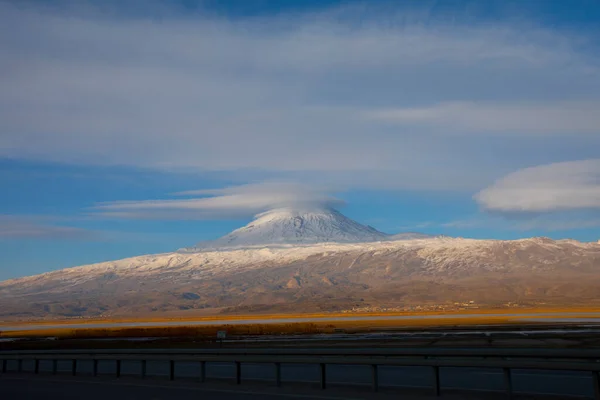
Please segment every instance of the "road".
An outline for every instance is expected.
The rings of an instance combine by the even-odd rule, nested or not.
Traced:
[[[592,378],[590,374],[584,372],[513,370],[513,390],[518,393],[551,394],[561,396],[593,396]],[[442,390],[455,389],[494,391],[500,393],[504,390],[503,371],[496,369],[468,368],[440,368],[440,379]],[[420,389],[421,392],[432,386],[432,370],[427,367],[404,367],[383,366],[379,367],[379,383],[383,390],[394,390],[398,393],[408,389]],[[369,366],[335,365],[327,365],[327,381],[330,386],[340,385],[368,390],[371,383],[371,372]],[[319,380],[319,370],[317,365],[282,364],[282,378],[283,386],[314,387]],[[275,379],[275,370],[272,364],[242,364],[242,388],[252,384],[260,383],[264,387],[272,386]],[[206,377],[209,383],[219,383],[235,387],[234,379],[235,373],[233,363],[207,363]],[[60,361],[58,365],[59,379],[61,374],[67,379],[84,379],[92,374],[92,361],[79,361],[77,367],[77,378],[69,377],[72,364],[68,361]],[[178,362],[175,368],[176,381],[195,382],[200,375],[200,367],[198,363],[188,362]],[[169,362],[149,361],[147,365],[148,380],[144,381],[138,378],[139,382],[155,381],[168,383]],[[138,361],[122,361],[121,373],[124,378],[139,377],[141,366]],[[110,361],[99,361],[99,379],[112,379],[115,375],[115,363]],[[40,365],[40,379],[50,379],[52,367],[51,361],[41,360]],[[20,376],[12,372],[17,370],[17,361],[8,362],[8,373],[4,378],[13,379]],[[33,362],[24,361],[23,371],[33,372]],[[31,386],[31,390],[38,390],[37,384]],[[330,393],[329,389],[322,393]]]
[[[46,400],[122,400],[234,400],[271,400],[280,399],[355,400],[397,400],[400,395],[396,392],[373,393],[369,391],[335,387],[324,391],[313,387],[300,387],[292,385],[282,388],[265,385],[259,386],[252,384],[241,386],[224,383],[205,383],[157,381],[144,381],[127,378],[121,379],[64,377],[50,377],[28,375],[10,376],[0,377],[0,399]],[[503,400],[507,397],[504,393],[475,392],[464,392],[444,393],[438,398],[432,394],[403,392],[400,397],[404,400]],[[525,400],[558,400],[564,397],[549,396],[518,395],[514,399]]]

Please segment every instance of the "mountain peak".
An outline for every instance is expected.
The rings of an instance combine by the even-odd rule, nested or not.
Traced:
[[[344,243],[370,242],[385,240],[390,236],[369,226],[363,225],[345,216],[333,208],[325,207],[316,207],[297,206],[278,208],[256,215],[254,220],[247,225],[236,230],[221,238],[214,241],[202,242],[191,248],[181,250],[186,251],[199,251],[211,249],[236,248],[275,245],[291,245],[325,243],[329,242]]]

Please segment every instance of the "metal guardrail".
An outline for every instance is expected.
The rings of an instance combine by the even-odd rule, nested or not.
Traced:
[[[320,369],[320,385],[324,390],[327,385],[327,365],[371,365],[371,384],[374,391],[379,390],[378,373],[378,366],[418,366],[432,367],[432,387],[435,394],[440,396],[440,367],[459,367],[498,368],[503,370],[505,390],[509,399],[513,395],[512,377],[512,369],[521,369],[586,371],[591,373],[594,387],[595,400],[600,400],[600,350],[566,349],[447,349],[405,348],[401,349],[238,349],[176,350],[172,349],[126,350],[76,350],[54,351],[8,351],[0,352],[0,359],[2,363],[2,373],[7,373],[7,362],[15,359],[18,363],[17,372],[23,372],[22,365],[24,360],[34,360],[34,373],[39,374],[39,364],[41,360],[50,360],[54,363],[52,373],[57,374],[57,364],[59,360],[71,360],[71,374],[76,376],[78,361],[88,360],[93,362],[93,375],[98,376],[98,361],[103,360],[115,361],[117,379],[121,374],[121,361],[141,361],[140,377],[146,378],[146,362],[151,361],[169,361],[169,379],[175,380],[175,362],[198,362],[201,366],[199,379],[203,383],[206,379],[206,362],[232,362],[235,366],[235,383],[240,384],[242,380],[241,363],[272,364],[275,369],[275,379],[277,386],[281,385],[281,364],[318,364]]]
[[[427,348],[423,347],[409,348],[292,348],[242,348],[196,349],[96,349],[92,350],[84,349],[60,350],[11,350],[0,351],[0,357],[7,355],[69,354],[171,354],[175,355],[200,354],[251,354],[274,355],[343,355],[416,356],[454,356],[513,357],[559,358],[600,360],[600,348],[595,349],[511,348]]]

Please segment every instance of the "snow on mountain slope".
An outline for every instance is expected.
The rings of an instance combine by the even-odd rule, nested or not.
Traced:
[[[465,300],[465,295],[482,305],[525,300],[533,305],[550,301],[560,305],[599,302],[598,291],[600,284],[600,244],[544,238],[531,238],[511,241],[466,239],[410,233],[389,235],[358,223],[329,208],[296,208],[281,208],[260,214],[249,224],[219,239],[176,252],[142,256],[65,269],[34,276],[0,282],[0,318],[62,316],[137,315],[141,313],[207,309],[244,312],[258,308],[263,310],[306,311],[338,310],[362,304],[371,306],[390,305],[397,306],[450,303]]]
[[[362,302],[372,305],[419,305],[425,302],[437,304],[463,300],[467,296],[482,305],[508,301],[546,302],[550,300],[558,304],[579,304],[597,300],[600,283],[600,244],[568,240],[556,241],[544,237],[509,241],[437,237],[421,239],[351,243],[292,244],[277,246],[148,255],[61,270],[39,275],[0,282],[1,319],[25,316],[124,315],[162,311],[218,309],[227,308],[243,310],[247,307],[262,307],[269,310],[308,311],[345,309]]]
[[[320,258],[348,256],[352,258],[358,258],[365,255],[376,256],[402,256],[409,254],[417,256],[430,272],[435,270],[442,275],[450,265],[455,272],[472,272],[474,267],[480,272],[489,268],[495,269],[494,264],[503,268],[513,268],[517,266],[513,260],[507,265],[498,263],[497,258],[513,257],[522,253],[531,262],[549,263],[561,257],[565,258],[588,254],[592,254],[600,258],[600,244],[565,240],[556,241],[545,238],[532,238],[506,241],[498,240],[485,240],[443,237],[419,239],[357,243],[324,243],[258,248],[245,248],[222,250],[206,250],[201,252],[185,253],[176,252],[141,256],[63,269],[29,277],[18,278],[0,282],[0,290],[14,285],[31,286],[53,280],[58,280],[65,284],[79,284],[109,274],[116,274],[120,277],[153,278],[162,274],[176,280],[180,274],[186,278],[201,279],[204,275],[212,277],[231,274],[244,270],[267,267],[271,265],[276,267],[289,263],[306,260],[310,257]],[[522,260],[518,267],[527,267],[527,262]]]
[[[280,208],[260,214],[250,223],[215,241],[202,242],[191,248],[180,250],[191,252],[212,249],[237,248],[271,245],[288,245],[326,243],[349,243],[370,242],[386,240],[391,237],[371,227],[363,225],[330,208]]]

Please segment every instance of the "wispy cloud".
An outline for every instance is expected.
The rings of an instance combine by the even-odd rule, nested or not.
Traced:
[[[83,239],[81,240],[91,239],[96,237],[96,233],[88,230],[74,227],[57,225],[51,223],[44,218],[40,222],[40,218],[14,215],[0,215],[0,240],[21,239],[53,239],[51,240],[64,239],[68,240],[77,239]]]
[[[289,206],[338,206],[343,205],[343,201],[317,189],[300,184],[284,182],[265,182],[211,190],[199,190],[176,193],[177,195],[196,196],[202,195],[210,197],[170,200],[120,201],[99,204],[92,208],[100,216],[118,218],[143,219],[202,219],[248,217],[270,209]]]
[[[463,218],[444,222],[428,223],[426,227],[442,233],[450,231],[454,234],[464,232],[467,236],[475,231],[483,232],[488,235],[488,232],[519,232],[531,234],[533,232],[544,232],[548,233],[580,230],[600,227],[600,214],[597,213],[591,216],[569,213],[560,213],[558,214],[528,215],[521,218],[511,218],[506,216],[500,215],[477,214]],[[419,224],[408,227],[404,227],[404,229],[419,229]]]
[[[600,131],[600,101],[587,101],[569,102],[557,101],[553,102],[525,103],[515,102],[501,103],[449,102],[426,107],[393,109],[372,111],[366,114],[367,118],[408,126],[424,126],[436,129],[444,134],[485,133],[512,134],[558,134],[562,135],[591,134],[599,135]]]
[[[600,101],[600,79],[598,54],[585,51],[585,38],[529,24],[493,23],[479,25],[442,20],[423,20],[418,13],[363,14],[360,10],[333,9],[321,12],[230,20],[202,12],[186,17],[173,10],[161,13],[161,19],[135,14],[122,15],[88,6],[52,8],[33,3],[16,4],[0,2],[0,57],[3,61],[0,77],[0,156],[85,164],[131,165],[163,169],[184,168],[199,171],[243,171],[259,180],[275,172],[286,178],[299,174],[313,181],[339,181],[353,187],[371,186],[416,189],[472,189],[481,187],[508,169],[525,167],[532,161],[514,154],[535,152],[541,164],[562,160],[556,149],[565,153],[600,147],[596,113],[589,113]],[[474,139],[478,135],[505,133],[558,135],[557,140],[542,142],[514,134],[501,151],[490,152],[487,141]],[[574,132],[587,138],[573,138]]]
[[[600,215],[597,214],[591,217],[577,216],[579,217],[567,216],[554,216],[550,218],[536,218],[518,223],[516,228],[523,231],[542,230],[552,232],[585,229],[600,227]],[[600,240],[600,235],[598,235],[598,239]]]

